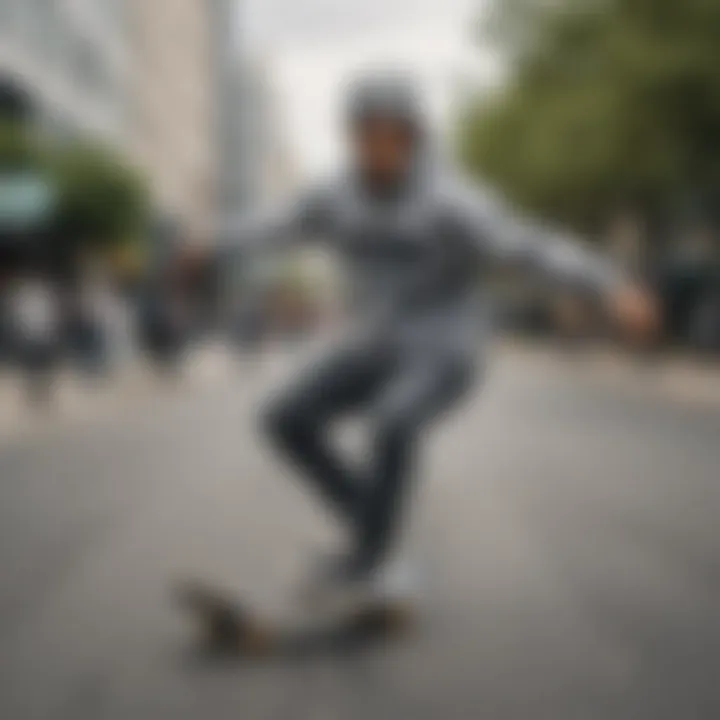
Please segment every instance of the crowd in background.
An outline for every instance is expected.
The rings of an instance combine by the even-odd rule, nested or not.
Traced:
[[[312,326],[316,316],[310,296],[300,296],[292,287],[282,283],[238,293],[227,291],[230,264],[205,246],[202,252],[188,251],[188,246],[167,223],[159,223],[147,241],[152,250],[142,270],[128,273],[105,255],[92,255],[76,260],[71,276],[61,272],[39,252],[12,263],[5,261],[0,279],[0,362],[5,375],[24,378],[30,400],[45,404],[52,396],[53,381],[65,370],[95,380],[111,381],[122,369],[139,360],[159,372],[175,374],[181,369],[186,350],[205,343],[224,342],[242,351],[258,346],[270,335],[296,338]]]
[[[167,238],[155,238],[156,247],[167,246],[141,275],[126,277],[104,259],[88,258],[72,281],[59,277],[41,263],[33,263],[4,272],[0,284],[0,357],[5,371],[25,376],[30,398],[37,401],[48,399],[54,376],[67,369],[90,378],[112,378],[120,368],[139,358],[162,372],[175,372],[181,367],[185,349],[209,341],[229,342],[240,351],[257,347],[270,336],[295,337],[313,329],[319,322],[318,300],[310,286],[303,293],[289,285],[274,285],[249,292],[227,293],[227,266],[206,252],[188,264],[181,243],[172,248]],[[720,271],[716,265],[688,252],[670,256],[644,275],[647,283],[654,288],[661,303],[664,327],[658,348],[676,347],[717,357],[720,352]],[[507,331],[575,341],[601,336],[605,330],[598,309],[573,297],[554,295],[544,289],[516,296],[511,285],[498,293],[497,322]]]
[[[247,273],[237,273],[232,259],[214,252],[212,238],[194,238],[203,251],[188,254],[188,238],[166,218],[153,221],[151,203],[142,179],[105,149],[79,142],[52,147],[38,141],[26,101],[11,84],[0,83],[0,363],[3,376],[23,377],[31,400],[44,403],[51,395],[55,376],[67,369],[93,379],[114,377],[118,369],[141,357],[162,371],[178,371],[186,349],[202,341],[223,338],[239,348],[256,347],[272,334],[295,337],[317,326],[327,294],[311,282],[300,285],[286,277],[246,289]],[[649,213],[639,212],[633,230],[633,218],[621,215],[622,222],[603,240],[617,260],[647,284],[659,299],[663,329],[657,348],[675,347],[720,356],[720,252],[717,240],[717,217],[697,204],[693,213],[654,213],[659,222],[648,224]],[[596,308],[544,291],[516,295],[511,282],[499,294],[497,322],[506,330],[574,340],[602,335],[605,331]],[[482,152],[489,136],[485,105],[480,115],[471,115],[466,128],[470,166],[500,181],[512,154],[510,146],[500,157]],[[133,250],[137,260],[129,266],[117,261],[122,248]],[[517,195],[524,188],[521,177],[512,176],[499,185],[517,184]],[[586,196],[600,203],[605,200],[591,187]],[[540,190],[534,200],[543,208]],[[566,198],[565,185],[557,193]]]

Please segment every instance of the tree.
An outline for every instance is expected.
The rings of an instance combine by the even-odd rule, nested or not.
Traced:
[[[149,210],[148,193],[142,178],[109,149],[86,141],[72,143],[63,147],[56,152],[52,162],[53,174],[58,188],[59,202],[56,223],[59,241],[68,246],[75,248],[80,246],[107,249],[123,242],[137,239],[146,229]]]
[[[613,207],[631,205],[649,217],[662,212],[677,198],[687,194],[716,198],[720,184],[720,45],[717,40],[720,23],[720,3],[710,0],[498,0],[488,30],[509,64],[508,83],[501,93],[471,108],[461,123],[461,147],[470,168],[500,185],[509,195],[532,210],[586,229],[596,227]]]
[[[137,243],[147,236],[146,228],[149,212],[149,195],[143,179],[109,148],[87,140],[79,140],[68,143],[39,138],[28,123],[8,120],[0,124],[0,237],[12,237],[16,248],[39,258],[38,253],[60,268],[71,270],[83,250],[115,251],[124,243]]]
[[[22,127],[13,121],[5,120],[0,120],[0,172],[5,173],[37,167],[41,160],[40,146]]]

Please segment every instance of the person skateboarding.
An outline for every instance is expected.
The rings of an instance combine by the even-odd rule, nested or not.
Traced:
[[[497,265],[516,265],[575,292],[597,297],[621,328],[638,337],[652,332],[655,319],[653,299],[601,256],[564,235],[523,219],[485,188],[475,186],[439,158],[418,90],[409,78],[395,74],[361,78],[350,88],[345,116],[350,155],[348,165],[329,181],[316,184],[285,210],[246,222],[230,231],[226,241],[241,252],[266,251],[317,238],[329,244],[344,264],[353,292],[354,321],[345,337],[275,394],[262,411],[264,429],[274,446],[321,495],[347,531],[348,548],[322,567],[309,585],[322,595],[349,592],[354,597],[389,599],[394,591],[387,572],[397,540],[423,437],[438,420],[457,407],[473,386],[481,366],[485,312],[484,281]],[[369,418],[372,442],[363,465],[351,464],[330,443],[329,429],[339,417],[358,415]]]

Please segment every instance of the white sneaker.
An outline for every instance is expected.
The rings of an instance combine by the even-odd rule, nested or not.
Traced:
[[[347,557],[337,556],[324,559],[308,581],[301,586],[299,596],[301,604],[312,613],[348,614],[364,606],[372,606],[388,604],[416,607],[420,600],[420,588],[419,575],[406,559],[394,556],[369,575],[355,572]]]
[[[371,581],[371,591],[374,601],[385,602],[397,602],[415,604],[420,598],[420,578],[414,567],[405,559],[395,558],[382,566]]]

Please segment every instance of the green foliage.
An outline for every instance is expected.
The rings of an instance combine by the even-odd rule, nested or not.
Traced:
[[[509,82],[501,93],[468,111],[461,125],[461,147],[471,169],[497,183],[514,198],[534,211],[586,228],[598,224],[616,204],[630,205],[652,214],[682,191],[715,192],[720,184],[720,3],[712,0],[498,0],[488,30],[510,64]]]
[[[19,170],[23,171],[37,168],[42,161],[42,152],[38,143],[15,122],[0,122],[0,172],[6,173]]]
[[[36,133],[18,123],[3,123],[0,127],[0,174],[7,176],[33,176],[47,185],[55,201],[52,221],[54,241],[61,255],[82,247],[109,248],[143,237],[149,211],[149,194],[141,177],[123,162],[118,155],[106,147],[85,140],[59,143],[39,139]]]
[[[98,246],[111,246],[135,238],[142,233],[148,216],[148,194],[140,176],[121,162],[118,157],[107,149],[87,142],[66,145],[55,153],[52,164],[53,172],[60,198],[57,219],[57,226],[60,237],[71,243]]]

